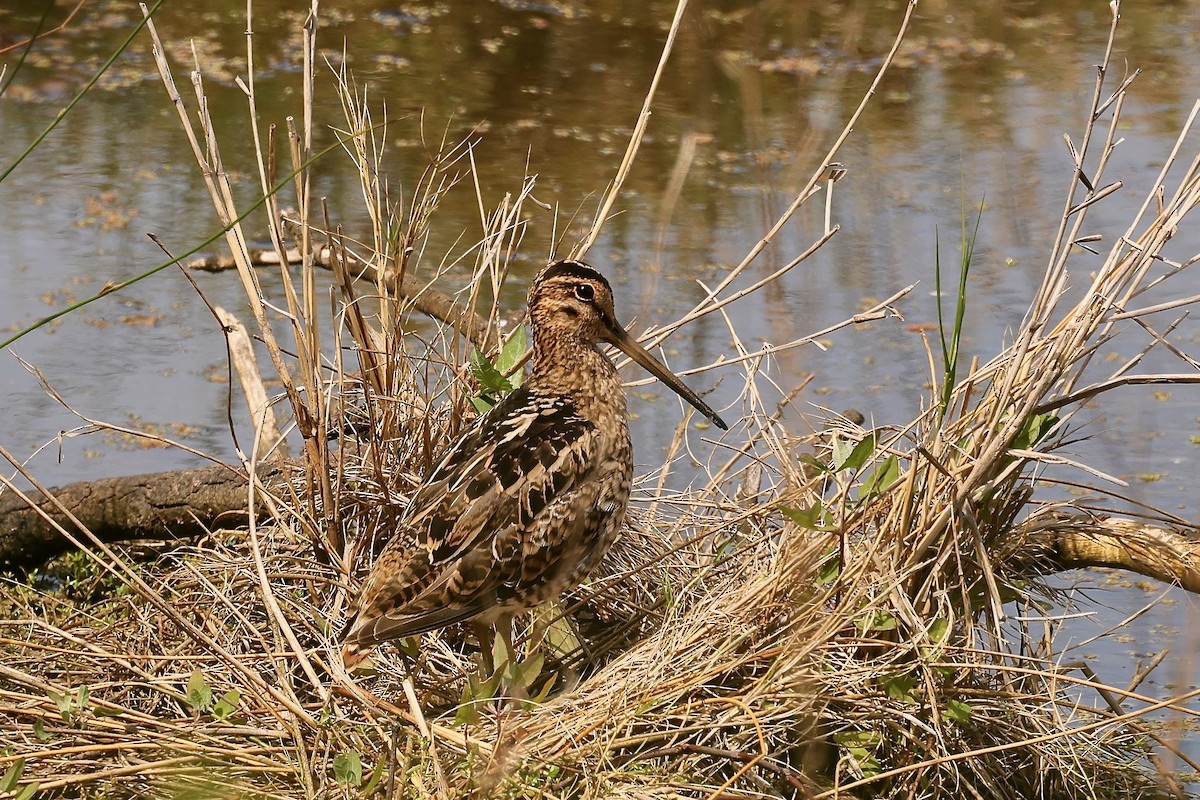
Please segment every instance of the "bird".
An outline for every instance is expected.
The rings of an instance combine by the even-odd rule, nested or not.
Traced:
[[[512,617],[551,601],[580,584],[598,564],[619,533],[630,497],[633,457],[625,395],[616,367],[599,345],[611,344],[659,379],[721,429],[729,429],[718,414],[643,347],[617,322],[611,285],[595,268],[574,259],[551,262],[532,281],[528,301],[533,353],[527,378],[481,417],[441,455],[412,496],[350,609],[342,636],[342,661],[347,670],[355,669],[380,644],[466,622],[474,627],[486,669],[496,630],[504,637],[512,654]]]

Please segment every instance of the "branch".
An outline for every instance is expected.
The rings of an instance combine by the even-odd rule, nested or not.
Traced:
[[[494,353],[498,346],[498,334],[485,318],[455,302],[453,297],[421,282],[406,272],[398,275],[389,272],[386,276],[389,291],[410,302],[416,310],[452,327],[485,353]],[[190,261],[185,265],[189,269],[216,273],[236,269],[236,261],[230,256],[207,256]],[[376,282],[379,277],[376,268],[345,253],[345,270],[358,278]],[[277,266],[280,259],[274,249],[248,249],[252,266]],[[329,246],[314,248],[314,263],[324,269],[331,270],[333,253]],[[289,263],[301,264],[301,252],[294,248],[287,251]]]
[[[1000,545],[1000,557],[1008,566],[1021,570],[1052,572],[1070,569],[1106,567],[1127,570],[1165,583],[1177,585],[1192,593],[1200,593],[1200,542],[1186,535],[1179,529],[1137,520],[1076,513],[1051,512],[1035,515],[1018,527]]]
[[[104,543],[136,539],[195,538],[217,527],[237,527],[247,524],[247,480],[244,474],[225,464],[195,469],[84,481],[49,491]],[[24,498],[11,491],[0,492],[0,569],[30,568],[73,548]],[[29,499],[64,527],[73,527],[48,499],[35,492]],[[271,483],[281,481],[286,464],[260,465],[259,480]]]

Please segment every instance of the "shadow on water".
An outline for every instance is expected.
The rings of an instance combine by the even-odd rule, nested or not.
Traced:
[[[1006,4],[923,2],[899,60],[840,158],[850,170],[835,196],[834,219],[843,229],[817,257],[729,311],[743,340],[781,342],[827,326],[915,281],[921,284],[900,306],[907,322],[865,325],[779,357],[774,369],[784,392],[813,374],[790,423],[802,431],[815,408],[860,408],[875,425],[908,421],[928,395],[928,366],[921,336],[935,318],[932,276],[936,232],[953,261],[961,216],[984,206],[963,349],[984,359],[996,353],[1037,287],[1072,169],[1061,135],[1080,131],[1107,31],[1107,4],[1075,1],[1046,4],[1031,1]],[[904,10],[897,0],[836,3],[717,3],[697,8],[683,29],[627,193],[590,259],[612,276],[620,302],[642,325],[676,318],[745,253],[784,209],[862,96]],[[527,278],[562,241],[576,241],[623,154],[674,6],[664,2],[405,3],[362,0],[325,9],[322,58],[334,66],[345,57],[370,101],[388,108],[388,179],[408,188],[439,141],[479,134],[475,152],[486,206],[536,173],[538,200],[558,210],[533,219],[517,262]],[[163,260],[146,231],[182,252],[218,227],[142,38],[0,190],[0,329],[10,332]],[[206,309],[178,273],[170,270],[29,335],[14,347],[86,416],[164,431],[223,458],[232,456],[225,410],[225,345]],[[1111,173],[1126,186],[1091,216],[1092,232],[1119,235],[1156,173],[1194,96],[1200,65],[1200,2],[1127,4],[1115,62],[1140,71]],[[1095,413],[1076,456],[1131,483],[1135,499],[1196,519],[1193,481],[1200,402],[1178,390],[1166,397],[1133,390],[1111,395]],[[132,5],[85,4],[69,28],[36,43],[0,103],[0,163],[7,166],[82,85],[137,20]],[[157,21],[177,70],[199,60],[235,181],[248,200],[256,193],[242,94],[233,81],[245,68],[245,24],[224,0],[164,4]],[[263,119],[279,125],[301,105],[294,92],[301,3],[258,0],[254,38]],[[145,450],[134,440],[108,435],[55,443],[33,462],[46,483],[179,467],[192,462],[176,450]],[[1194,635],[1174,630],[1196,601],[1175,594],[1130,629],[1129,653],[1108,642],[1091,652],[1110,681],[1138,655],[1171,646],[1186,657],[1159,679],[1186,686],[1197,682]],[[5,446],[27,453],[80,423],[47,397],[10,354],[0,364],[6,407]],[[465,185],[447,195],[428,252],[460,254],[480,228],[475,190]],[[674,400],[652,385],[632,402],[644,464],[668,444],[678,415]],[[317,170],[317,188],[350,231],[362,227],[357,178],[335,152]],[[674,365],[694,364],[727,348],[729,335],[714,314],[673,338],[667,352]],[[754,268],[763,276],[808,246],[823,226],[815,211],[794,221]],[[38,23],[43,2],[14,0],[0,8],[0,47],[20,41]],[[1098,625],[1115,623],[1146,594],[1139,586],[1092,576],[1108,585],[1092,596],[1120,610],[1100,613]],[[332,80],[322,80],[318,146],[329,143],[342,119]],[[212,302],[242,310],[241,291],[228,276],[204,276],[200,283]],[[1180,231],[1181,249],[1200,252],[1200,234]],[[1093,622],[1077,622],[1071,635],[1089,637]],[[1200,336],[1193,322],[1184,321],[1181,341]],[[720,385],[714,397],[732,399],[737,390]],[[1101,263],[1080,258],[1076,271]]]

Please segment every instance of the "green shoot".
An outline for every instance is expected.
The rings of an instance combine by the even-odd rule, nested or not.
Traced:
[[[518,367],[527,347],[527,341],[524,327],[519,327],[504,345],[494,364],[478,348],[472,348],[469,357],[470,368],[480,387],[480,393],[471,399],[472,404],[480,414],[491,409],[499,399],[521,385],[523,376]]]
[[[982,215],[983,204],[982,199],[973,229],[968,235],[966,209],[962,208],[961,219],[960,265],[953,325],[948,329],[944,316],[942,300],[943,296],[942,269],[940,261],[940,240],[935,228],[935,287],[937,299],[937,316],[943,363],[943,378],[939,406],[939,421],[944,420],[948,411],[952,394],[957,382],[957,370],[960,353],[962,327],[966,309],[967,281]]]

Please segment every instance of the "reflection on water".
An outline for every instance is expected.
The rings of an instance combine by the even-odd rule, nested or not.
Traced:
[[[938,238],[944,264],[956,262],[961,209],[984,208],[963,347],[969,355],[992,356],[1021,316],[1041,274],[1072,169],[1061,135],[1080,132],[1108,28],[1108,5],[1100,2],[922,3],[899,61],[838,158],[850,171],[835,193],[833,220],[842,230],[825,249],[769,289],[729,308],[742,339],[780,343],[831,324],[915,281],[921,285],[900,304],[906,323],[874,323],[779,356],[772,372],[784,392],[813,374],[790,423],[802,431],[812,407],[858,407],[876,424],[908,421],[927,397],[928,365],[919,330],[935,318],[932,275]],[[624,312],[643,325],[673,320],[744,255],[790,202],[862,96],[905,10],[898,0],[698,6],[684,26],[628,190],[590,259],[611,276]],[[574,242],[620,160],[675,4],[666,2],[406,3],[361,0],[328,8],[319,40],[330,66],[346,61],[372,102],[388,109],[386,174],[394,187],[410,187],[435,143],[477,134],[475,153],[485,204],[495,204],[530,172],[538,176],[536,198],[559,212],[535,212],[517,262],[525,279],[549,256],[557,237]],[[0,328],[11,330],[161,262],[162,254],[143,234],[151,231],[182,252],[215,231],[216,223],[175,116],[161,91],[143,35],[42,146],[0,186]],[[223,341],[204,306],[177,272],[168,271],[28,336],[14,348],[86,416],[174,431],[196,447],[229,457]],[[1200,2],[1126,4],[1115,67],[1140,70],[1109,175],[1126,187],[1092,213],[1088,233],[1120,234],[1144,194],[1195,96],[1200,65]],[[1182,390],[1164,398],[1133,389],[1106,397],[1075,451],[1083,461],[1130,480],[1135,498],[1196,518],[1192,481],[1200,402]],[[15,75],[16,51],[2,57],[14,79],[0,102],[0,165],[10,165],[123,39],[136,19],[132,4],[86,4],[67,29],[38,42]],[[157,21],[178,70],[200,61],[230,167],[247,202],[256,192],[243,95],[233,81],[245,68],[245,25],[223,0],[164,3]],[[254,25],[261,116],[279,125],[300,107],[295,71],[303,3],[258,0]],[[182,466],[189,457],[112,437],[69,440],[33,462],[48,483]],[[11,356],[0,360],[7,414],[3,444],[22,453],[77,424]],[[467,181],[445,199],[427,252],[459,254],[480,232],[476,193]],[[356,177],[337,153],[318,167],[318,188],[347,230],[365,229]],[[714,314],[671,339],[668,355],[678,369],[705,362],[731,346],[722,321]],[[635,400],[642,463],[654,463],[679,418],[675,401],[652,385],[657,404]],[[753,267],[763,276],[808,247],[823,227],[815,205],[794,219]],[[0,47],[22,40],[42,16],[43,0],[10,0],[0,10]],[[342,120],[331,78],[322,74],[318,99],[319,145],[329,144]],[[228,276],[204,276],[200,283],[212,302],[240,309],[239,290]],[[1143,650],[1164,646],[1171,638],[1150,627],[1134,631]],[[732,403],[739,375],[730,370],[713,397]],[[1200,252],[1195,228],[1179,232],[1177,252]],[[1079,278],[1101,260],[1082,254],[1073,267]],[[1176,297],[1200,293],[1200,286],[1167,286]],[[1110,604],[1124,610],[1136,600],[1117,593]],[[1145,369],[1181,370],[1159,358]],[[1200,335],[1185,321],[1180,342]]]

